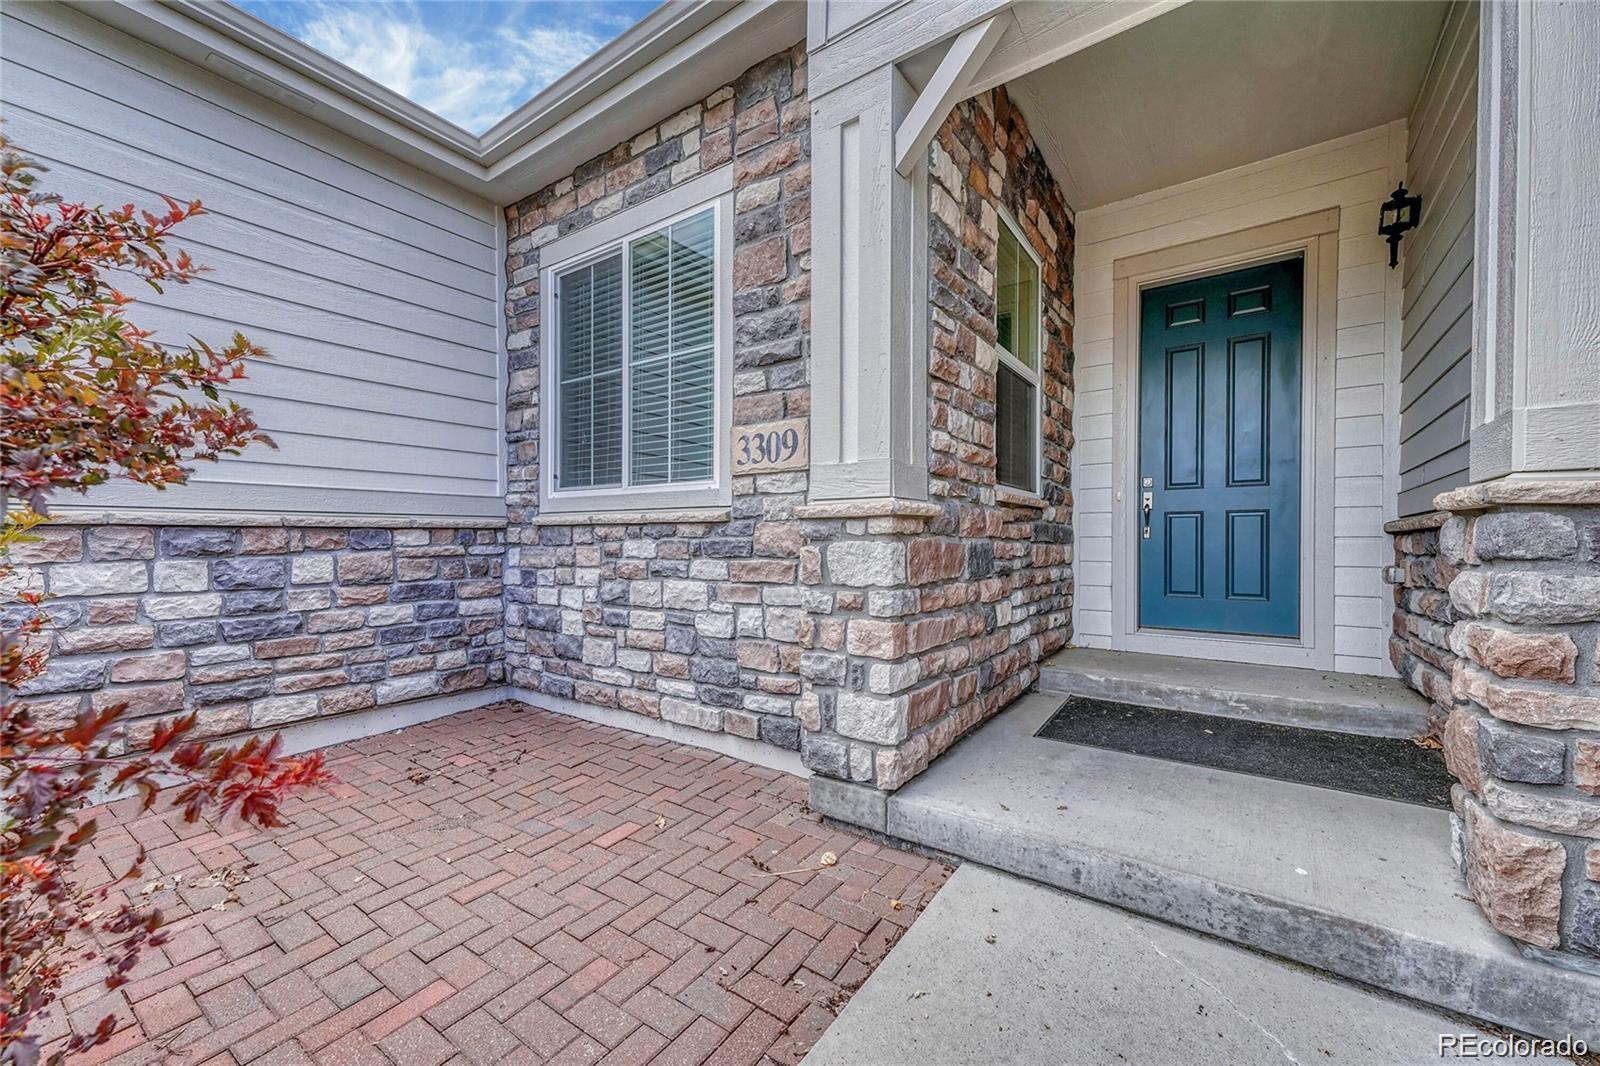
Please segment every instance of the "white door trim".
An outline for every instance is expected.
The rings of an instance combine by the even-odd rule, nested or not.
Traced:
[[[1332,669],[1334,665],[1334,369],[1338,296],[1338,237],[1340,209],[1331,209],[1117,260],[1113,264],[1114,291],[1112,433],[1114,503],[1112,519],[1112,647],[1119,649],[1261,664]],[[1147,629],[1138,627],[1138,557],[1133,509],[1137,500],[1139,321],[1139,294],[1144,288],[1297,256],[1304,258],[1304,300],[1302,397],[1301,622],[1299,638],[1271,638]]]

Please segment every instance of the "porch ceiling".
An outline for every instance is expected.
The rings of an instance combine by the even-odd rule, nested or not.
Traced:
[[[1074,210],[1082,210],[1212,174],[1387,122],[1408,115],[1434,50],[1448,4],[1442,0],[1310,0],[1292,3],[1251,0],[1209,0],[1185,5],[1076,54],[1026,74],[1008,84]]]

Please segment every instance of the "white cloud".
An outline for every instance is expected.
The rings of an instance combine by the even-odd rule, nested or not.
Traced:
[[[498,26],[462,25],[449,32],[443,27],[430,27],[416,4],[307,5],[296,11],[302,18],[297,34],[305,43],[470,131],[480,133],[597,50],[608,39],[581,27],[526,26],[513,18],[517,6],[511,4]]]

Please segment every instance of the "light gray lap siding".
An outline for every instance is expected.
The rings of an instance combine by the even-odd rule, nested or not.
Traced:
[[[193,333],[215,343],[240,330],[271,353],[233,392],[281,446],[199,467],[193,484],[161,495],[129,485],[105,485],[87,499],[92,507],[489,516],[504,514],[497,219],[494,207],[318,125],[267,99],[62,5],[16,4],[3,15],[5,132],[25,153],[49,168],[43,184],[72,200],[159,207],[161,194],[203,201],[208,214],[182,226],[174,242],[212,270],[191,285],[137,292],[131,320],[170,343]]]
[[[1467,483],[1470,391],[1475,148],[1477,84],[1477,15],[1475,5],[1459,2],[1452,10],[1410,120],[1407,166],[1408,186],[1423,197],[1422,225],[1405,240],[1398,514],[1402,516],[1430,511],[1434,495]]]

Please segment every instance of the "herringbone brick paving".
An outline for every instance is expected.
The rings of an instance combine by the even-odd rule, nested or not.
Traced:
[[[114,1039],[78,1062],[416,1064],[798,1062],[942,883],[949,868],[823,825],[806,807],[802,780],[711,753],[507,702],[327,750],[336,785],[286,804],[289,826],[270,833],[151,814],[124,822],[104,814],[90,878],[125,866],[139,842],[150,851],[146,874],[134,887],[168,913],[170,941],[145,955],[129,984],[112,993],[90,972],[74,979],[60,1024],[91,1027],[108,1012],[120,1018]]]

